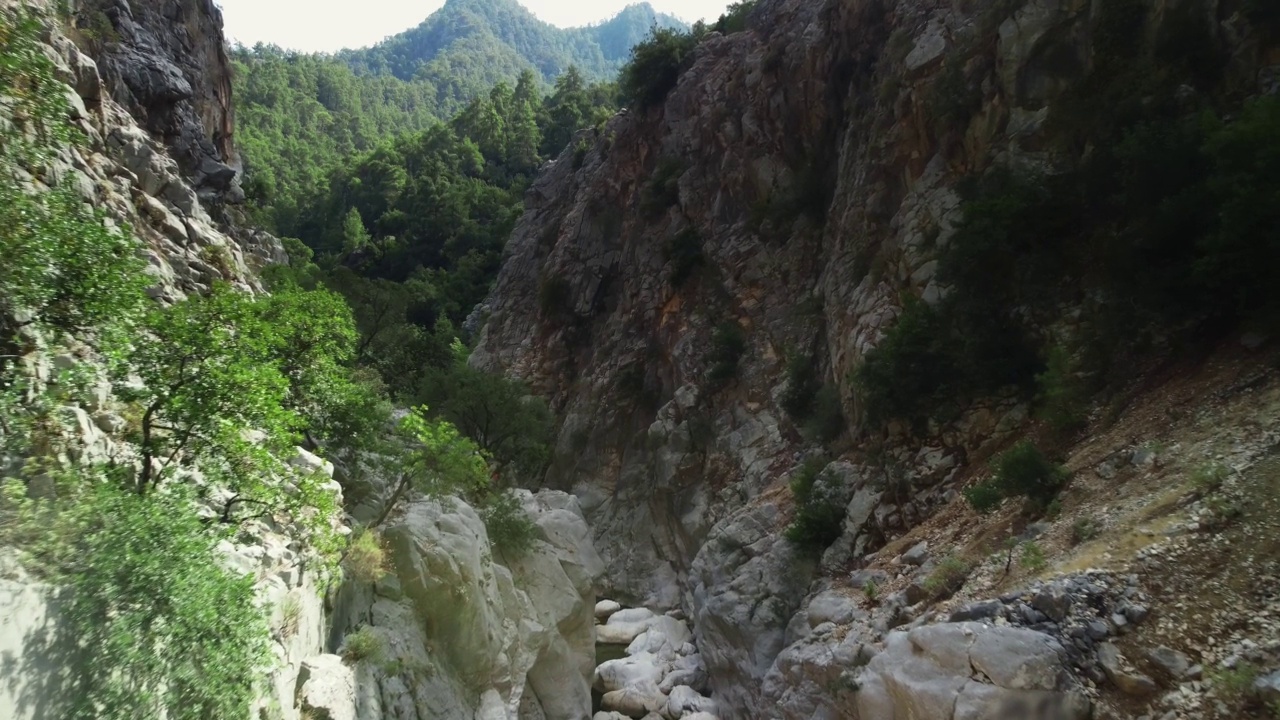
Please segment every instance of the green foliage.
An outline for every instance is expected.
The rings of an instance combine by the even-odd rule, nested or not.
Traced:
[[[669,240],[665,248],[665,256],[671,266],[670,275],[670,281],[674,287],[680,288],[705,265],[705,257],[703,251],[703,241],[696,229],[692,227],[687,227]]]
[[[950,554],[941,559],[929,576],[922,582],[922,587],[931,599],[938,600],[948,597],[960,589],[972,571],[972,565],[967,561],[952,554]]]
[[[283,406],[289,391],[289,381],[272,360],[278,330],[263,322],[251,297],[226,288],[216,288],[210,296],[194,296],[169,308],[157,308],[148,313],[127,364],[119,369],[117,388],[123,398],[141,405],[144,411],[137,438],[142,454],[142,465],[136,489],[143,494],[170,476],[179,459],[230,463],[245,450],[240,432],[248,427],[264,430],[270,438],[286,439],[299,424],[299,418]],[[134,373],[143,384],[131,382]]]
[[[747,338],[741,326],[735,322],[726,322],[717,326],[712,335],[711,349],[707,357],[711,364],[707,377],[712,383],[717,385],[728,382],[737,376],[740,361],[747,348]]]
[[[437,497],[447,494],[476,497],[488,488],[490,478],[485,457],[479,446],[447,421],[429,418],[427,409],[420,407],[401,420],[401,432],[415,443],[405,461],[406,474],[414,479],[414,487],[427,495]]]
[[[44,54],[41,39],[45,19],[37,10],[24,6],[0,11],[0,92],[6,99],[8,121],[0,123],[0,314],[3,324],[41,322],[65,329],[81,329],[129,319],[139,309],[146,284],[139,247],[126,231],[106,226],[104,214],[87,206],[70,185],[60,187],[45,165],[61,148],[84,139],[69,121],[70,106],[52,61]],[[31,173],[40,179],[19,180],[21,173]],[[40,187],[41,180],[55,188]]]
[[[944,321],[937,310],[911,297],[905,304],[897,322],[877,347],[867,354],[863,363],[856,372],[855,378],[868,422],[875,426],[896,418],[916,418],[931,411],[945,400],[958,373],[946,343],[947,334]]]
[[[1002,489],[993,482],[985,481],[964,489],[963,494],[970,506],[978,513],[985,514],[994,510],[1005,500],[1005,495]]]
[[[527,553],[537,538],[537,527],[528,514],[517,496],[509,492],[495,492],[481,511],[486,527],[488,536],[494,550],[506,557],[518,557]]]
[[[823,472],[827,462],[822,458],[809,458],[799,469],[791,481],[790,486],[795,503],[795,517],[785,532],[786,539],[808,552],[820,553],[841,536],[848,497],[838,474]]]
[[[1258,666],[1247,662],[1240,662],[1233,668],[1221,667],[1210,670],[1207,674],[1207,679],[1217,695],[1224,700],[1230,703],[1239,704],[1245,702],[1253,691],[1253,686],[1260,673]]]
[[[630,59],[622,69],[619,78],[619,90],[624,101],[642,110],[662,104],[670,91],[674,89],[683,70],[687,67],[699,38],[693,33],[676,29],[654,28],[650,37],[635,46]]]
[[[342,565],[348,576],[359,582],[369,584],[380,580],[386,573],[386,557],[378,533],[367,528],[360,528],[353,533],[343,558]]]
[[[25,528],[22,544],[33,566],[69,590],[61,613],[72,624],[78,662],[67,664],[75,687],[70,720],[129,720],[142,716],[190,720],[244,716],[263,672],[270,662],[267,621],[255,602],[252,577],[238,577],[225,570],[215,548],[221,537],[217,526],[206,525],[195,513],[193,497],[180,490],[142,498],[106,470],[86,469],[81,476],[63,476],[58,503],[26,500],[22,481],[8,480],[0,507],[0,530],[11,543],[15,532]]]
[[[1191,482],[1194,489],[1201,494],[1206,494],[1215,492],[1221,488],[1229,474],[1229,469],[1221,463],[1206,463],[1196,468],[1191,475]]]
[[[1076,374],[1070,354],[1062,345],[1054,345],[1049,350],[1044,371],[1036,376],[1038,415],[1056,431],[1063,434],[1071,433],[1083,427],[1086,421],[1084,393]]]
[[[376,665],[384,662],[387,654],[387,646],[385,638],[370,626],[363,626],[345,637],[342,646],[341,655],[347,662],[354,663],[368,662]]]
[[[1041,509],[1046,507],[1058,494],[1068,477],[1066,470],[1052,462],[1030,441],[1023,441],[998,456],[992,463],[993,481],[1007,496],[1024,496]]]
[[[758,0],[741,0],[730,4],[726,10],[710,28],[713,31],[728,34],[741,32],[747,29],[748,20],[750,15],[758,4]]]
[[[1071,535],[1072,544],[1076,545],[1087,542],[1097,536],[1098,532],[1097,524],[1090,518],[1079,518],[1073,523]]]
[[[440,377],[441,386],[424,394],[422,401],[432,404],[439,416],[449,421],[482,449],[485,454],[499,465],[502,476],[510,483],[520,479],[530,482],[537,481],[549,460],[554,418],[544,401],[531,395],[523,384],[500,375],[487,373],[470,367],[461,358],[450,371]]]
[[[810,355],[796,353],[788,361],[786,375],[787,387],[781,402],[783,408],[795,420],[801,422],[812,416],[816,397],[822,386],[816,367],[816,358]]]
[[[833,441],[843,432],[846,426],[842,405],[838,389],[829,385],[824,385],[815,395],[811,414],[804,426],[806,435],[819,442],[826,443]]]
[[[868,601],[874,604],[879,601],[880,591],[878,586],[872,579],[868,579],[862,588],[864,595]]]
[[[1044,569],[1047,565],[1047,561],[1043,551],[1037,543],[1029,541],[1023,544],[1019,562],[1024,568],[1033,573],[1038,573]]]
[[[679,204],[679,180],[688,168],[687,164],[678,157],[662,157],[658,161],[653,174],[642,192],[641,206],[647,212],[655,215]]]

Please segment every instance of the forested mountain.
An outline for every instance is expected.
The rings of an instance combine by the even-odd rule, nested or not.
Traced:
[[[501,79],[511,80],[525,68],[535,69],[545,81],[552,81],[571,66],[577,66],[589,79],[609,79],[616,74],[632,48],[655,27],[687,29],[677,18],[656,12],[647,2],[630,6],[605,23],[581,28],[561,29],[540,20],[515,0],[451,0],[417,27],[390,38],[371,48],[347,51],[338,56],[359,72],[377,74],[391,73],[402,79],[428,80],[438,88],[442,102],[467,97],[467,87],[490,86]]]

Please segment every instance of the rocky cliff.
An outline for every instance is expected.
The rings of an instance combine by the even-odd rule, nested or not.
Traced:
[[[534,183],[507,252],[473,364],[525,378],[564,418],[546,484],[578,495],[607,567],[605,591],[631,604],[681,609],[689,615],[722,717],[960,718],[1003,717],[1077,717],[1089,711],[1076,692],[1100,682],[1095,648],[1043,626],[1023,633],[965,625],[890,629],[937,619],[920,584],[939,569],[898,562],[902,538],[919,538],[945,513],[956,550],[983,533],[954,492],[983,459],[1028,427],[1028,408],[1010,396],[981,399],[962,409],[957,420],[913,433],[902,424],[870,437],[859,429],[864,412],[850,386],[853,373],[913,296],[935,304],[949,291],[936,277],[938,252],[957,231],[962,181],[997,165],[1052,173],[1077,164],[1089,148],[1073,146],[1049,117],[1072,102],[1102,56],[1102,5],[1062,0],[991,3],[865,0],[760,2],[745,32],[705,37],[665,102],[651,110],[624,112],[601,128],[584,132]],[[847,504],[843,532],[820,560],[803,556],[781,534],[793,515],[786,480],[815,446],[783,409],[787,359],[812,353],[820,380],[834,389],[851,428],[836,443],[841,504]],[[1159,2],[1145,3],[1133,39],[1172,36],[1187,16],[1227,57],[1224,83],[1246,94],[1275,91],[1277,51],[1230,3]],[[916,578],[918,589],[886,606],[860,592],[865,580],[847,571],[890,561],[888,581]],[[996,668],[1042,663],[1043,673],[1016,677]],[[985,660],[976,657],[978,647],[1000,648]],[[1107,618],[1099,642],[1118,627]],[[1112,452],[1128,451],[1112,436]]]
[[[255,595],[270,619],[272,636],[264,639],[274,660],[252,714],[269,720],[420,718],[588,717],[594,656],[595,582],[603,569],[575,499],[561,492],[521,497],[537,536],[519,557],[495,558],[478,512],[458,499],[414,500],[388,521],[383,535],[390,560],[377,582],[336,576],[301,526],[270,516],[244,522],[218,549],[227,568],[254,581]],[[288,260],[275,237],[226,223],[225,203],[236,200],[229,76],[219,10],[210,2],[120,1],[76,6],[68,19],[48,13],[42,41],[70,103],[70,119],[86,138],[82,145],[62,147],[36,177],[24,175],[34,193],[68,187],[114,226],[127,226],[147,259],[151,298],[167,304],[223,282],[257,294],[264,290],[258,270]],[[76,701],[75,626],[66,614],[69,592],[24,569],[22,553],[0,547],[0,717],[16,720],[62,720]],[[48,392],[58,403],[45,445],[65,449],[58,460],[88,465],[136,455],[125,437],[131,408],[105,378],[105,360],[77,333],[55,337],[28,330],[17,352],[33,395]],[[299,477],[322,473],[324,491],[343,501],[332,464],[299,447],[288,463]],[[89,384],[83,402],[57,390],[71,379]],[[350,638],[358,630],[379,652],[357,656]],[[356,518],[339,513],[326,519],[343,536]],[[222,512],[219,490],[211,487],[207,521]],[[0,13],[32,2],[0,2]],[[22,459],[2,456],[6,471]],[[381,498],[375,481],[365,499]],[[373,517],[351,503],[360,521]],[[263,481],[290,483],[291,476]]]

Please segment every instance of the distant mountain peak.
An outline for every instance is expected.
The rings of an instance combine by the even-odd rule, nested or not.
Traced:
[[[446,4],[416,27],[389,38],[370,48],[343,52],[339,56],[360,73],[391,74],[406,80],[416,76],[442,74],[446,84],[452,80],[447,76],[461,65],[473,69],[478,62],[492,75],[505,76],[532,68],[548,83],[571,66],[577,66],[587,78],[596,80],[612,78],[629,55],[632,47],[650,33],[654,26],[688,28],[680,19],[657,11],[648,1],[630,4],[613,17],[585,27],[559,28],[540,19],[517,0],[446,0]]]

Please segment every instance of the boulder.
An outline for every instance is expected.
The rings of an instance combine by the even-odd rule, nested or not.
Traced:
[[[304,660],[301,664],[297,680],[296,705],[304,713],[316,720],[356,720],[356,690],[354,672],[336,655],[320,655]]]
[[[668,701],[668,696],[660,691],[654,681],[648,680],[632,684],[620,689],[604,693],[600,703],[603,709],[616,711],[633,718],[641,718],[650,713],[659,713],[666,708]]]
[[[594,615],[598,620],[605,621],[612,615],[622,609],[621,605],[615,601],[609,600],[599,600],[594,609]]]

